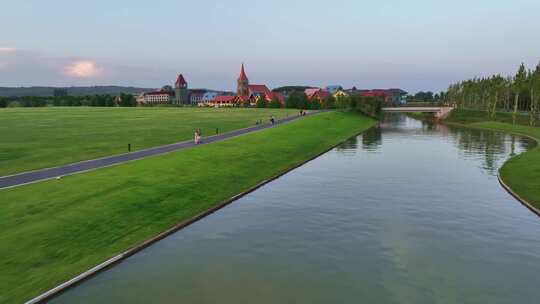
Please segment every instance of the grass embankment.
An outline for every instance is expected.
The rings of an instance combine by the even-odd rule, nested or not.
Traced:
[[[540,145],[525,153],[516,156],[507,161],[500,170],[500,175],[503,180],[511,189],[538,209],[540,209]],[[532,127],[527,125],[529,121],[527,115],[517,115],[516,124],[512,124],[512,115],[509,113],[498,113],[495,118],[488,118],[486,112],[466,110],[455,110],[446,121],[451,123],[455,123],[471,127],[501,131],[511,133],[526,135],[540,141],[540,127]]]
[[[182,221],[190,218],[252,187],[260,182],[308,159],[348,138],[353,135],[374,125],[374,120],[350,113],[329,112],[311,116],[273,128],[224,141],[86,173],[0,191],[0,303],[16,303],[33,297],[131,247],[135,246]]]
[[[217,127],[221,133],[254,125],[257,120],[267,121],[272,114],[278,119],[297,112],[296,110],[280,109],[254,109],[174,108],[105,108],[83,107],[48,107],[46,108],[10,108],[0,110],[0,176],[31,170],[71,163],[126,152],[128,143],[132,145],[133,151],[155,146],[172,143],[192,138],[195,128],[201,128],[203,136],[215,134]]]

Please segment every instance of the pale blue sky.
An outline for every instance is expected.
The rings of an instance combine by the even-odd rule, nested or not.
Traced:
[[[445,89],[450,82],[474,76],[495,73],[513,73],[521,61],[533,67],[540,59],[540,0],[455,0],[451,1],[403,0],[356,1],[349,0],[317,1],[298,0],[256,1],[233,0],[227,1],[172,1],[164,0],[144,1],[104,0],[82,1],[52,0],[7,0],[2,3],[0,17],[0,86],[43,85],[76,85],[111,84],[156,87],[174,82],[175,73],[183,73],[191,86],[233,90],[241,62],[245,62],[248,75],[252,83],[265,83],[272,87],[296,84],[317,85],[340,84],[346,87],[373,88],[400,87],[412,92],[422,89],[437,90]]]

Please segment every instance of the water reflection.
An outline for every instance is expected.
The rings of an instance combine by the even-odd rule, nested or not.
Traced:
[[[356,154],[358,150],[358,143],[360,139],[362,144],[362,149],[371,152],[378,152],[379,148],[382,143],[382,131],[380,126],[376,126],[365,131],[361,136],[355,136],[348,139],[336,147],[336,151],[340,153],[347,154]]]
[[[413,135],[417,133],[428,140],[430,134],[437,137],[443,136],[450,139],[457,147],[461,156],[465,159],[473,158],[476,159],[481,159],[480,167],[487,173],[491,175],[497,175],[498,169],[507,158],[515,156],[525,150],[533,148],[536,144],[536,142],[528,138],[504,133],[485,130],[464,128],[456,126],[451,126],[430,121],[421,121],[409,118],[405,115],[392,113],[387,113],[384,118],[381,124],[382,129],[379,127],[368,130],[362,137],[363,148],[371,152],[376,151],[378,146],[382,143],[383,128],[385,134],[406,133]]]
[[[376,126],[364,132],[361,137],[362,139],[362,145],[363,149],[370,152],[377,152],[382,144],[382,132],[381,127],[377,126]]]
[[[353,153],[353,154],[357,151],[358,145],[358,137],[355,136],[348,139],[336,147],[336,151],[343,153]]]

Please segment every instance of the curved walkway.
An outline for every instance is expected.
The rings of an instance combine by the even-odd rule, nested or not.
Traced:
[[[193,140],[189,140],[172,144],[150,148],[129,153],[94,159],[56,167],[25,172],[13,175],[0,177],[0,189],[9,188],[27,184],[79,173],[97,169],[144,158],[193,147],[195,146]],[[237,130],[213,136],[203,138],[201,144],[206,144],[224,140],[233,137],[273,127],[271,124],[262,124],[255,126]],[[302,116],[295,115],[276,121],[275,125],[286,123],[300,118]],[[313,112],[306,115],[312,115],[319,112]]]

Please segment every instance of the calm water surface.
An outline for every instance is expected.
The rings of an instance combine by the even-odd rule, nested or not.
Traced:
[[[402,115],[390,115],[381,125],[327,153],[206,218],[171,236],[56,298],[53,303],[536,303],[540,297],[540,219],[506,193],[499,185],[496,176],[497,170],[508,157],[532,146],[528,140],[504,134],[425,124]]]

